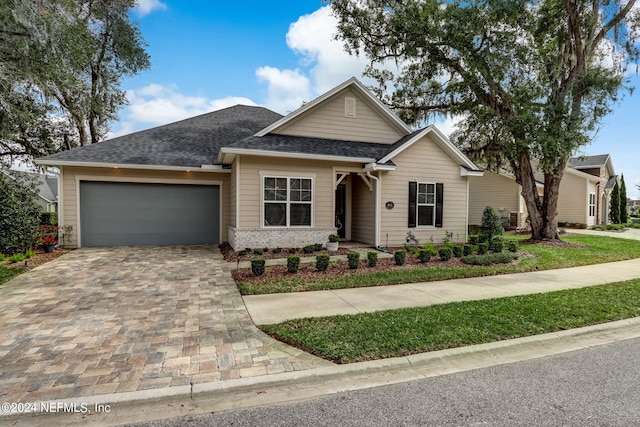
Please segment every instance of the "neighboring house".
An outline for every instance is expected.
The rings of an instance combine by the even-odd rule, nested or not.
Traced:
[[[628,198],[627,201],[627,212],[628,216],[635,215],[640,209],[640,200],[632,199]]]
[[[11,179],[27,184],[34,194],[34,200],[43,212],[58,212],[58,177],[50,175],[14,170],[7,170],[1,172]]]
[[[612,164],[610,155],[584,156],[571,159],[560,184],[558,206],[558,223],[578,223],[590,226],[608,222],[610,206],[610,194],[617,179],[614,173]],[[488,205],[493,207],[503,218],[504,224],[514,228],[525,227],[528,214],[521,192],[521,186],[516,183],[514,177],[506,173],[498,174],[486,171],[483,177],[470,181],[469,223],[473,225],[480,225],[482,216],[482,210]],[[536,173],[538,192],[542,197],[544,186],[544,174]]]
[[[396,246],[404,244],[409,230],[421,241],[443,241],[448,232],[461,241],[467,238],[468,183],[483,173],[433,126],[414,132],[355,79],[351,79],[285,117],[261,107],[237,106],[38,159],[37,164],[59,166],[62,179],[60,225],[74,226],[75,246],[194,244],[228,242],[236,249],[263,247],[299,247],[313,243],[325,243],[329,234],[338,232],[343,238],[378,246]]]

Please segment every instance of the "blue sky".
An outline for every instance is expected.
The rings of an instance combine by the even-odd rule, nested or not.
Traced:
[[[351,57],[344,52],[340,42],[334,40],[335,20],[321,0],[302,0],[278,2],[248,1],[225,2],[197,0],[140,0],[138,10],[134,15],[147,42],[152,65],[149,70],[124,80],[123,88],[128,91],[129,106],[120,111],[120,120],[112,126],[111,136],[117,136],[171,122],[236,104],[261,105],[283,114],[287,113],[353,76],[360,78],[367,63],[366,59]],[[615,112],[605,119],[591,144],[583,148],[579,154],[593,155],[611,153],[616,174],[624,173],[628,195],[635,198],[640,196],[635,184],[640,184],[640,169],[635,147],[640,138],[640,91],[632,95],[626,94],[624,100],[615,106]],[[453,120],[440,120],[435,123],[447,134],[454,128]],[[640,78],[634,74],[631,78],[633,86],[640,88]]]

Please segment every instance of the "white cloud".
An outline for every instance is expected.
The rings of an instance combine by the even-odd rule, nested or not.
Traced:
[[[337,32],[337,19],[331,15],[330,6],[325,6],[310,14],[302,16],[295,22],[291,24],[286,37],[287,44],[292,51],[301,56],[300,67],[294,70],[286,69],[279,69],[267,66],[259,68],[256,72],[257,77],[268,84],[268,99],[265,105],[281,113],[285,113],[300,107],[303,101],[309,101],[334,87],[353,76],[362,79],[362,74],[368,62],[366,58],[351,56],[344,51],[342,42],[335,40],[334,36]]]
[[[167,5],[158,0],[136,0],[136,10],[141,17],[147,15],[155,10],[166,10]]]
[[[247,105],[257,105],[252,100],[242,97],[228,97],[217,99],[211,99],[201,96],[190,96],[182,94],[176,86],[165,86],[157,84],[151,84],[144,87],[127,91],[127,97],[129,104],[122,112],[122,119],[119,123],[120,127],[109,133],[108,138],[112,138],[154,126],[162,125],[209,112],[240,104]]]
[[[270,109],[286,114],[300,107],[304,101],[309,101],[311,96],[311,85],[309,79],[302,74],[300,70],[280,70],[273,67],[265,66],[256,70],[256,75],[260,81],[265,81],[268,85],[268,94],[265,106]]]

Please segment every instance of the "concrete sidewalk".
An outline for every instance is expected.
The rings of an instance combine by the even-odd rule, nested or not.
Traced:
[[[410,284],[281,294],[275,294],[244,296],[243,299],[253,321],[257,325],[277,323],[294,318],[350,314],[400,308],[432,305],[456,301],[465,301],[521,295],[584,287],[633,279],[640,278],[640,258],[625,261],[562,269],[503,275]]]

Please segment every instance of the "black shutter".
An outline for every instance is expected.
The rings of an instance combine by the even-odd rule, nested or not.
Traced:
[[[443,183],[436,183],[436,212],[435,227],[443,227]]]
[[[412,228],[416,227],[417,223],[416,217],[417,195],[417,182],[409,182],[409,191],[408,214],[408,227]]]

